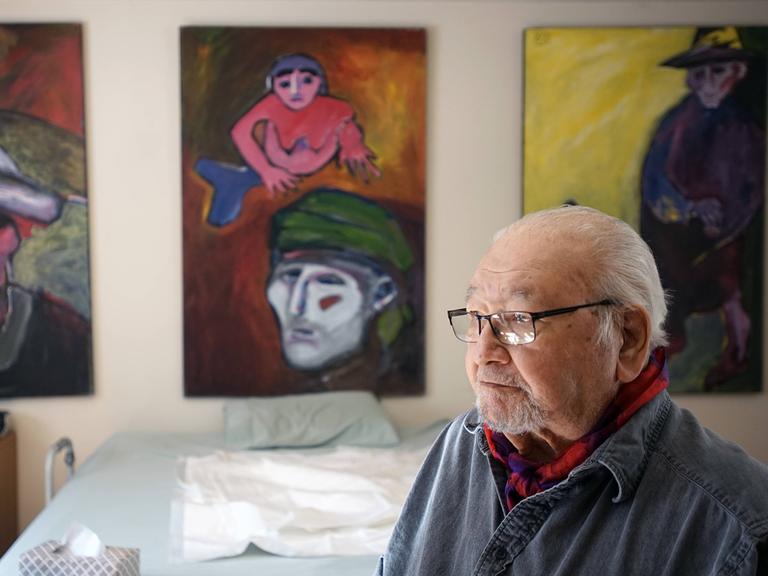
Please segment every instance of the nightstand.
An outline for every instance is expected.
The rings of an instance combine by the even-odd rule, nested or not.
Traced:
[[[0,437],[0,555],[1,557],[16,539],[18,535],[17,514],[17,459],[16,436],[12,430]]]

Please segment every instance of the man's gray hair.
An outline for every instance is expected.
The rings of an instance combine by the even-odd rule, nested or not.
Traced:
[[[667,299],[661,284],[657,267],[651,249],[635,230],[622,220],[585,206],[564,206],[531,213],[494,234],[494,242],[511,231],[522,232],[527,229],[533,230],[547,238],[567,238],[569,242],[587,241],[591,244],[590,251],[596,272],[593,282],[597,299],[610,299],[626,306],[640,306],[647,311],[651,319],[650,350],[667,344],[667,336],[664,328],[667,312]],[[600,342],[608,344],[617,334],[615,329],[621,312],[615,307],[600,307],[601,327],[599,337]]]

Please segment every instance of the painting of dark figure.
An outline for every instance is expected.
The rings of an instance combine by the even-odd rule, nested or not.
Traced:
[[[533,28],[526,31],[524,207],[525,213],[566,203],[589,205],[621,218],[637,229],[653,251],[671,308],[668,316],[670,391],[681,393],[752,392],[762,390],[764,229],[766,150],[766,55],[768,51],[768,27],[717,26],[713,27]]]
[[[765,113],[761,117],[749,108],[749,96],[756,96],[755,90],[740,95],[740,89],[751,71],[765,79],[764,60],[745,48],[735,27],[698,30],[691,48],[664,61],[660,65],[683,70],[690,92],[662,117],[646,156],[642,174],[641,234],[654,251],[664,287],[673,297],[667,327],[670,337],[669,354],[677,355],[673,370],[681,376],[695,374],[698,385],[704,390],[733,389],[733,380],[748,372],[751,360],[753,380],[760,381],[761,331],[761,261],[753,259],[761,253],[765,188]]]

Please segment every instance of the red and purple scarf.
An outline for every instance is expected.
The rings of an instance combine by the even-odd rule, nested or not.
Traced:
[[[649,363],[636,379],[622,386],[618,393],[592,431],[573,444],[557,458],[550,462],[539,464],[527,460],[520,455],[509,440],[501,433],[495,432],[483,424],[485,436],[493,457],[504,465],[509,473],[505,489],[507,509],[510,510],[523,499],[554,486],[566,477],[570,471],[580,464],[607,438],[623,426],[635,412],[667,387],[668,381],[664,348],[656,348],[651,355]]]

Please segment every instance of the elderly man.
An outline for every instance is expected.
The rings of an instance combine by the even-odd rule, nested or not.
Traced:
[[[416,480],[377,574],[404,576],[529,574],[534,575],[613,574],[664,575],[765,574],[768,569],[768,468],[700,425],[691,414],[674,405],[667,392],[664,344],[665,299],[652,254],[639,236],[624,222],[585,207],[567,207],[527,215],[503,232],[482,259],[470,284],[465,308],[448,312],[455,333],[466,344],[466,371],[476,396],[476,407],[454,421],[437,440]]]

